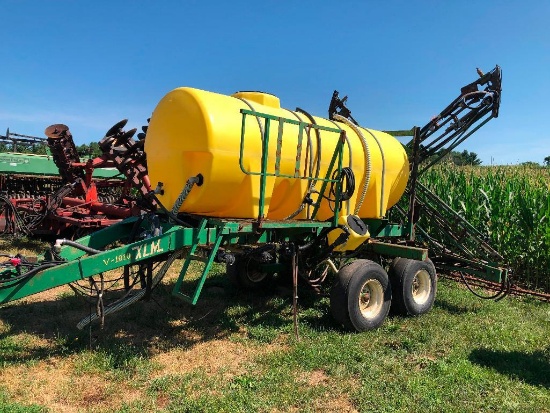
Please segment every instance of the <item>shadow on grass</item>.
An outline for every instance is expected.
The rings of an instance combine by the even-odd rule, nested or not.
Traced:
[[[484,367],[490,368],[500,373],[525,382],[532,385],[550,388],[550,346],[544,351],[537,351],[530,354],[516,351],[498,351],[486,349],[477,349],[472,351],[469,357],[470,361]]]
[[[188,348],[207,341],[226,338],[234,334],[246,334],[255,329],[260,332],[268,330],[268,337],[275,337],[283,330],[290,331],[292,326],[291,308],[292,304],[290,289],[277,288],[271,293],[243,292],[233,286],[223,273],[211,277],[206,281],[201,297],[195,307],[171,295],[173,283],[163,284],[154,291],[150,301],[141,301],[105,318],[105,325],[102,330],[97,322],[81,331],[75,325],[82,319],[95,311],[95,306],[85,302],[82,298],[70,293],[36,302],[16,302],[0,308],[0,318],[7,326],[6,331],[0,334],[0,361],[9,364],[43,359],[52,356],[77,353],[91,349],[107,352],[114,358],[123,360],[135,357],[147,357],[156,351],[163,351],[178,347]],[[325,331],[338,328],[328,313],[314,310],[314,315],[304,315],[300,322],[313,329]],[[313,307],[326,305],[320,302],[319,297],[302,292],[299,306],[307,312]],[[35,345],[15,342],[23,334],[49,340],[49,345]],[[195,284],[191,282],[184,282],[184,291],[192,292]]]
[[[454,315],[461,315],[469,313],[474,313],[478,312],[479,308],[474,308],[470,305],[460,305],[445,299],[437,297],[434,306],[443,310],[449,314]]]

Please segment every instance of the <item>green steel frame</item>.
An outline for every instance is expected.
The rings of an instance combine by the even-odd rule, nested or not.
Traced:
[[[198,227],[190,228],[165,222],[161,224],[162,235],[141,240],[124,245],[116,246],[119,242],[130,238],[137,218],[133,217],[78,240],[80,245],[102,251],[93,255],[72,246],[62,246],[58,255],[67,262],[50,268],[21,281],[5,285],[0,291],[0,304],[22,298],[55,287],[81,280],[109,271],[140,263],[165,260],[169,254],[182,249],[189,248],[184,264],[174,288],[173,294],[193,304],[198,301],[202,288],[220,247],[229,247],[237,245],[251,245],[280,242],[308,242],[318,235],[323,228],[332,227],[330,222],[302,222],[298,221],[280,222],[270,227],[265,228],[259,233],[253,222],[240,220],[203,219]],[[369,243],[369,250],[385,255],[423,259],[426,255],[426,249],[406,247],[380,242]],[[204,261],[205,265],[195,291],[192,295],[186,295],[181,291],[182,283],[192,260]],[[199,247],[206,247],[209,251],[208,256],[204,258],[194,255]],[[38,258],[39,262],[50,262],[50,252]]]

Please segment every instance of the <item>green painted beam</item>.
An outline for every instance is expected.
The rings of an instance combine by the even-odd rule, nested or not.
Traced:
[[[428,250],[424,248],[393,244],[375,241],[371,241],[367,244],[367,248],[374,252],[384,256],[393,257],[399,257],[422,261],[428,257]]]
[[[453,266],[448,266],[441,264],[436,264],[436,267],[444,272],[446,271],[453,272],[461,272],[466,273],[485,280],[500,283],[507,277],[507,271],[504,269],[488,265],[484,265],[484,270],[478,270],[471,268],[461,268]]]
[[[388,221],[384,219],[363,219],[368,228],[371,237],[404,237],[406,233],[406,228],[400,224],[388,223]]]
[[[0,289],[0,304],[18,299],[79,280],[83,280],[100,273],[120,268],[159,256],[175,250],[182,243],[182,232],[176,229],[170,233],[122,246],[94,255],[85,255],[63,264],[45,270],[11,287]]]

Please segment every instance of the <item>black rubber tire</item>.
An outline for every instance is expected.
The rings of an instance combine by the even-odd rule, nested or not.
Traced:
[[[340,270],[331,291],[330,301],[332,313],[335,319],[347,329],[361,332],[374,329],[382,325],[390,309],[392,296],[388,273],[378,264],[369,260],[356,260]],[[365,287],[368,288],[369,299],[367,303],[363,302],[366,295]],[[370,303],[371,298],[377,298],[376,302]]]
[[[351,277],[361,264],[360,260],[357,260],[339,270],[334,283],[331,289],[330,296],[330,306],[333,317],[338,323],[342,325],[348,330],[355,330],[349,318],[349,314],[347,300],[347,288]]]
[[[273,275],[259,271],[259,264],[252,257],[239,254],[235,256],[235,263],[226,265],[226,273],[230,280],[233,284],[246,290],[255,291],[260,291],[269,288],[273,281]]]
[[[415,316],[424,314],[430,311],[433,306],[435,300],[437,289],[437,278],[435,268],[431,260],[420,261],[403,258],[396,258],[390,266],[389,275],[393,294],[392,309],[392,313],[403,315]]]

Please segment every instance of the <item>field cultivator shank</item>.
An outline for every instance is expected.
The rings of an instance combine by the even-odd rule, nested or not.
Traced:
[[[284,117],[254,110],[252,104],[223,97],[219,96],[209,102],[225,101],[229,105],[241,105],[240,113],[223,113],[216,120],[242,117],[238,162],[247,182],[259,182],[259,190],[253,192],[254,209],[247,218],[241,218],[182,212],[192,197],[196,198],[210,185],[207,166],[187,178],[186,184],[171,193],[179,194],[167,210],[159,200],[165,193],[161,182],[153,192],[148,175],[142,134],[132,140],[135,130],[124,132],[125,120],[114,126],[101,141],[102,157],[91,161],[91,167],[107,164],[116,166],[127,179],[118,204],[104,205],[96,201],[79,200],[72,206],[107,215],[107,210],[115,206],[128,215],[139,206],[142,214],[128,218],[74,241],[59,238],[53,247],[32,263],[19,257],[9,257],[0,273],[0,304],[62,285],[75,283],[76,291],[90,291],[97,304],[97,312],[78,323],[80,328],[149,296],[172,266],[178,266],[179,274],[172,291],[173,295],[195,305],[214,262],[225,263],[228,277],[240,288],[258,290],[272,289],[275,282],[292,282],[294,318],[296,324],[298,280],[320,292],[329,279],[333,280],[330,296],[331,312],[338,323],[351,330],[364,331],[381,326],[392,305],[396,312],[406,315],[419,315],[428,312],[434,303],[436,288],[436,266],[475,271],[475,275],[505,285],[508,276],[504,267],[490,263],[501,258],[459,217],[417,182],[421,166],[442,150],[449,151],[498,113],[500,98],[500,69],[498,65],[493,71],[462,89],[460,96],[427,126],[407,131],[414,136],[410,146],[410,175],[406,205],[395,206],[399,220],[393,222],[386,216],[360,217],[349,212],[355,186],[350,143],[351,134],[371,133],[382,155],[379,180],[384,188],[384,154],[379,139],[386,139],[393,152],[403,150],[391,136],[360,128],[336,91],[333,95],[328,120],[322,125],[311,116]],[[282,178],[305,184],[306,194],[295,198],[308,205],[284,219],[267,219],[271,196],[267,191],[269,183]],[[79,194],[88,196],[92,183],[87,180],[86,165],[73,158],[71,143],[60,141],[58,158]],[[260,152],[259,170],[247,168],[249,157],[258,158],[258,152],[247,156],[245,139],[255,139]],[[418,215],[426,213],[441,233],[429,234],[416,226]],[[313,135],[321,143],[321,135],[334,137],[322,143],[330,158],[321,160],[321,152],[313,153]],[[54,125],[51,139],[69,139],[68,129]],[[209,92],[177,89],[178,96],[214,96]],[[110,286],[121,289],[121,294],[108,304],[105,294]],[[160,103],[151,120],[150,135],[162,116]],[[409,167],[405,151],[402,156],[388,160],[401,162],[404,177]],[[191,263],[200,266],[198,276],[190,282],[187,277]],[[277,107],[272,96],[257,96],[252,92],[253,98]],[[361,149],[371,168],[366,139],[362,139]],[[382,209],[376,196],[365,200],[374,203],[375,215]],[[66,195],[55,210],[68,210]],[[324,204],[328,218],[316,219]],[[289,129],[298,134],[286,145]],[[177,140],[199,138],[176,133]],[[321,174],[313,165],[330,165]],[[362,193],[367,194],[368,180],[363,178]],[[476,255],[480,249],[486,252],[488,259]],[[253,133],[245,133],[246,125],[255,127]],[[131,195],[130,187],[141,196],[139,200]],[[433,249],[432,262],[428,257],[428,245]],[[359,212],[364,197],[354,206]],[[166,129],[161,128],[161,137],[166,140]],[[290,158],[290,168],[281,166]],[[293,219],[302,212],[305,219]],[[309,168],[300,162],[309,159]],[[442,237],[447,233],[454,243]],[[169,105],[174,99],[167,99],[163,104]]]

